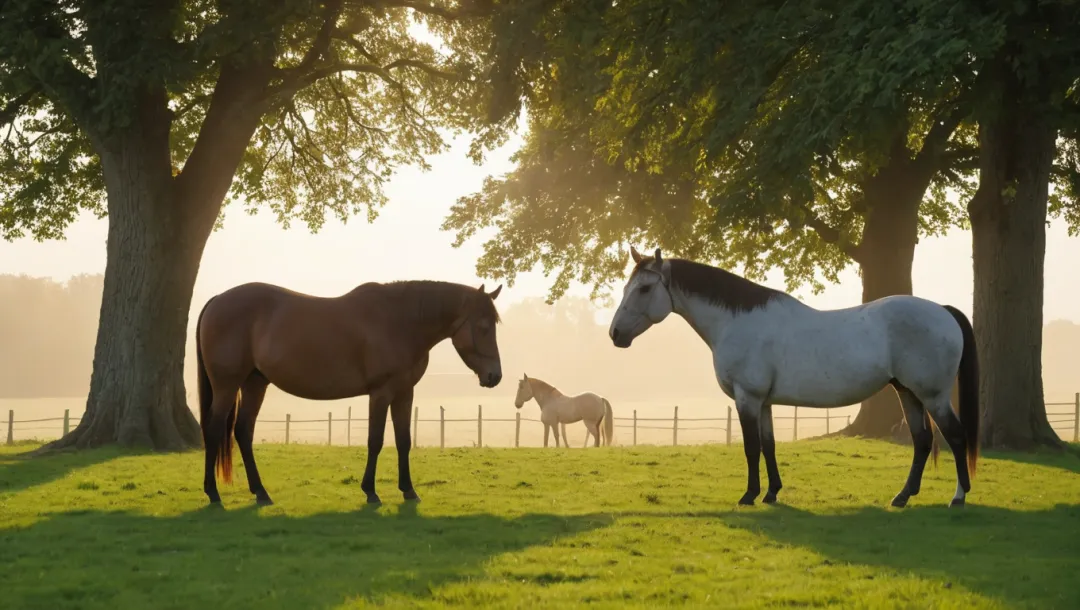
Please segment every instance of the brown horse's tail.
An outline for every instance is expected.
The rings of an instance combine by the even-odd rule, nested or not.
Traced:
[[[197,378],[200,412],[200,424],[203,437],[204,447],[209,448],[214,439],[209,438],[208,429],[213,417],[213,389],[205,367],[201,342],[201,322],[206,309],[213,299],[212,297],[204,306],[199,315],[196,326],[196,346]],[[235,423],[236,411],[235,407],[230,411],[222,436],[218,441],[218,450],[216,460],[216,470],[221,475],[224,482],[231,483],[232,479],[233,428]]]
[[[609,401],[605,397],[603,400],[605,412],[601,422],[606,445],[610,446],[612,444],[614,428],[613,417],[613,412]]]
[[[951,306],[944,306],[960,326],[963,338],[963,345],[958,374],[959,396],[959,417],[965,434],[968,475],[974,479],[978,455],[980,418],[979,395],[979,370],[975,335],[971,323],[961,311]]]

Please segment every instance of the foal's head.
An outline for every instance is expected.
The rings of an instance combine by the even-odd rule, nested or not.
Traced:
[[[501,362],[496,336],[496,325],[500,319],[493,302],[501,291],[501,285],[491,293],[486,293],[482,284],[479,289],[466,296],[463,305],[462,319],[451,338],[454,347],[464,363],[478,376],[481,387],[492,388],[498,385],[502,379]]]
[[[629,347],[634,339],[655,324],[661,322],[672,312],[673,306],[672,298],[669,291],[671,275],[670,263],[662,259],[660,249],[657,248],[653,257],[644,257],[631,246],[631,254],[635,263],[635,267],[623,291],[623,297],[609,327],[609,335],[616,347],[625,348]]]
[[[519,409],[523,407],[524,403],[533,398],[534,394],[530,381],[526,373],[523,378],[519,382],[515,400],[515,407]]]

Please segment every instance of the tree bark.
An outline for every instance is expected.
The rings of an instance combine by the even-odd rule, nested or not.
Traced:
[[[913,160],[904,142],[898,140],[891,155],[890,162],[866,182],[863,188],[864,195],[870,206],[857,252],[862,281],[862,302],[866,303],[887,296],[912,294],[912,268],[915,247],[918,241],[918,222],[920,206],[933,174],[921,161]],[[855,419],[843,434],[911,441],[899,401],[892,387],[886,387],[862,403]]]
[[[980,363],[981,442],[984,448],[1027,450],[1037,445],[1062,445],[1047,420],[1042,381],[1042,342],[1045,247],[1049,176],[1056,149],[1057,129],[1043,102],[1047,97],[1023,90],[1012,71],[1001,61],[996,67],[995,82],[999,85],[990,110],[980,120],[980,185],[969,205],[973,245],[974,300],[973,321]]]
[[[70,434],[42,448],[42,453],[70,447],[87,448],[110,444],[172,451],[202,446],[201,429],[187,403],[183,376],[187,328],[194,285],[203,251],[236,169],[265,108],[264,92],[272,74],[272,54],[258,66],[224,66],[196,144],[180,175],[174,177],[170,147],[171,116],[164,87],[149,87],[135,102],[132,123],[122,130],[90,134],[101,159],[108,200],[109,225],[106,267],[91,385],[83,418]]]

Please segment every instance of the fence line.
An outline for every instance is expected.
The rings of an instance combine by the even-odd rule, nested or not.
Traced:
[[[670,445],[679,446],[679,432],[723,432],[723,439],[712,440],[731,446],[733,439],[734,419],[732,407],[728,407],[725,418],[679,418],[679,406],[673,406],[672,417],[639,417],[635,408],[631,417],[613,417],[613,428],[632,430],[631,446],[638,446],[638,430],[666,430],[671,432]],[[446,408],[439,406],[439,419],[420,419],[420,406],[414,407],[412,421],[412,446],[420,446],[418,434],[421,424],[439,423],[439,448],[446,448],[446,423],[476,423],[476,439],[474,446],[484,447],[484,423],[514,423],[514,447],[521,447],[521,422],[542,423],[539,419],[523,417],[519,411],[514,418],[483,418],[483,405],[478,405],[476,418],[446,418]],[[285,444],[291,444],[292,432],[316,432],[322,427],[298,428],[296,424],[325,424],[327,445],[333,445],[334,418],[332,411],[326,419],[293,419],[288,412],[283,420],[259,420],[258,424],[284,425]],[[794,407],[792,416],[773,416],[774,421],[792,421],[792,441],[799,440],[799,422],[824,421],[826,435],[833,431],[833,421],[840,420],[848,427],[851,423],[851,415],[832,415],[828,410],[814,409],[819,415],[800,415],[800,407]],[[1051,427],[1072,423],[1072,441],[1080,443],[1080,391],[1071,402],[1046,403],[1046,407],[1073,406],[1073,413],[1047,413]],[[65,436],[81,418],[71,418],[69,409],[65,409],[63,417],[17,420],[12,408],[8,410],[6,444],[13,445],[15,424],[33,424],[62,422],[61,431]],[[357,425],[366,429],[367,419],[353,421],[351,405],[345,419],[336,420],[345,426],[346,446],[352,446],[352,431]],[[50,430],[54,428],[35,426],[24,431],[37,431]],[[567,439],[566,426],[561,424],[561,439]],[[724,425],[688,425],[686,424],[719,423]],[[654,425],[665,422],[670,425]]]

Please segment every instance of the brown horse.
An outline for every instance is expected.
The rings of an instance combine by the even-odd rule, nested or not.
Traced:
[[[481,387],[492,388],[500,383],[502,375],[495,328],[499,318],[493,302],[501,290],[501,285],[491,293],[460,284],[431,281],[407,281],[384,284],[368,282],[337,298],[319,298],[264,283],[241,284],[209,299],[200,313],[196,327],[196,343],[200,413],[205,451],[204,490],[211,504],[220,504],[215,468],[219,469],[225,482],[231,483],[233,434],[244,462],[250,489],[260,505],[273,504],[257,471],[252,446],[255,424],[267,387],[271,383],[289,394],[312,400],[330,400],[369,395],[369,424],[367,464],[361,486],[371,504],[381,503],[375,491],[376,463],[383,444],[388,408],[393,420],[399,467],[399,489],[407,500],[419,500],[412,483],[409,466],[410,424],[414,387],[427,369],[430,349],[449,337],[463,362],[477,374]]]

